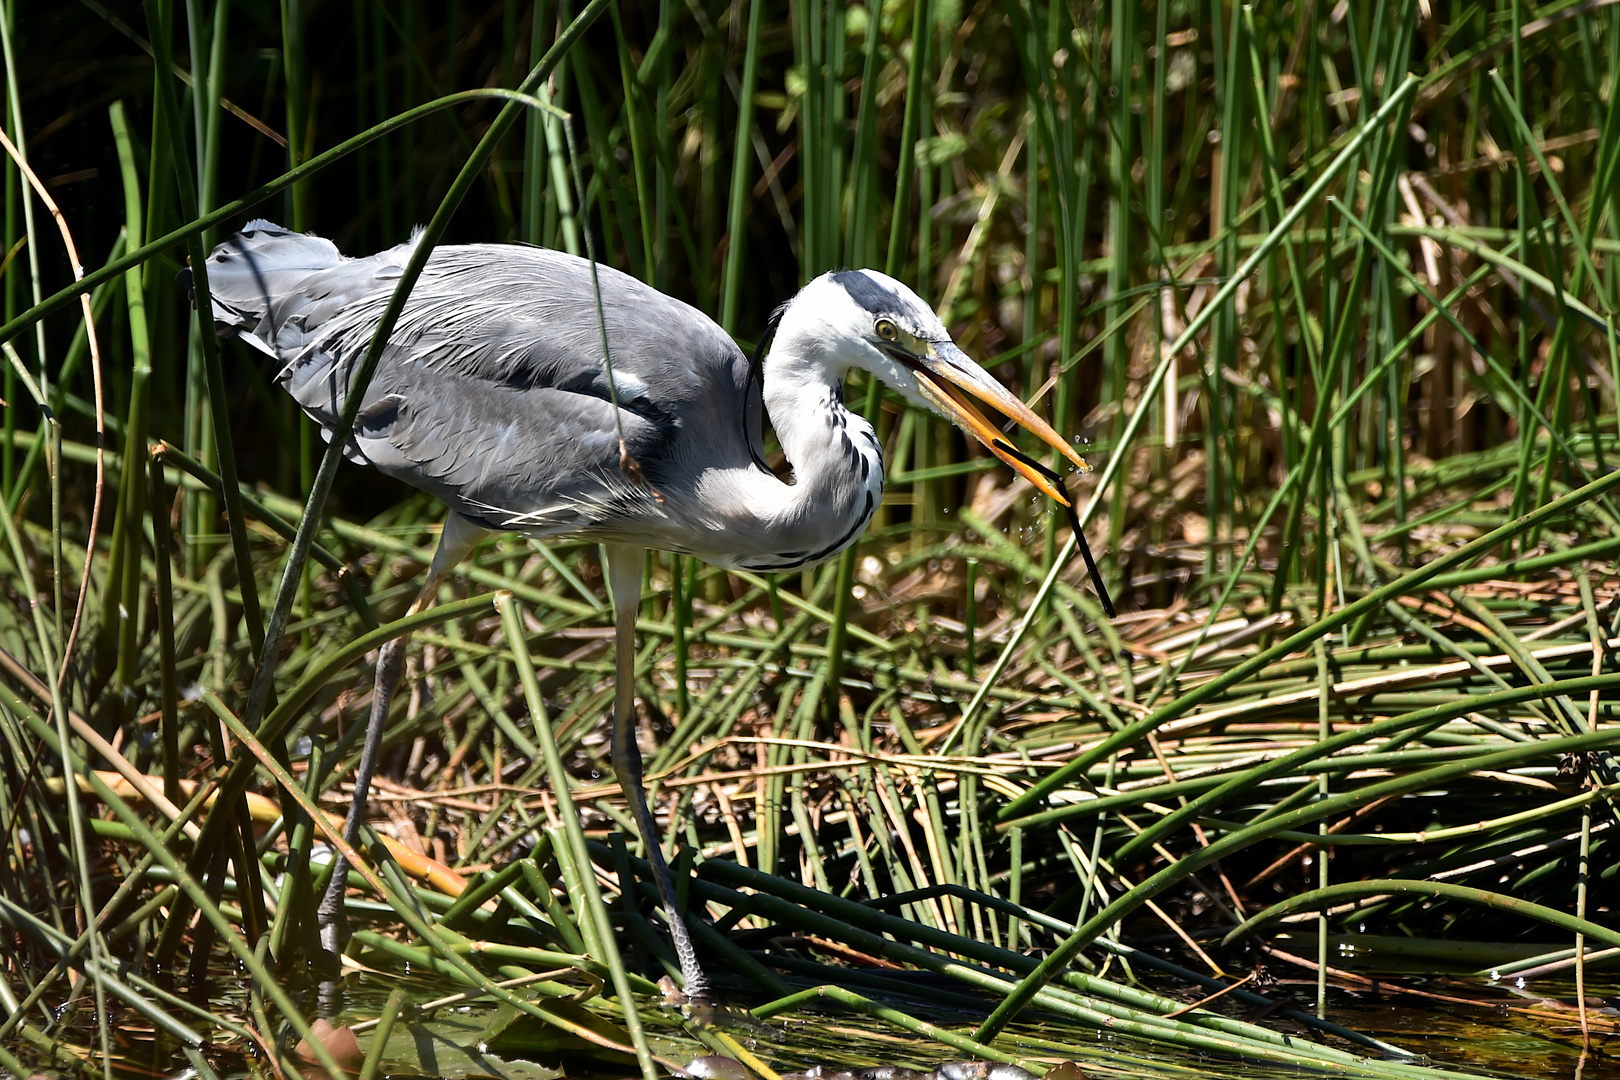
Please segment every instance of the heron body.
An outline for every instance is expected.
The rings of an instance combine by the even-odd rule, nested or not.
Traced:
[[[882,497],[882,455],[872,426],[843,406],[843,368],[817,350],[789,350],[807,320],[784,319],[764,372],[763,400],[795,477],[791,484],[778,479],[762,462],[759,379],[751,379],[748,360],[727,335],[701,312],[611,268],[600,265],[601,325],[588,263],[561,252],[523,246],[478,244],[435,248],[374,374],[345,453],[442,500],[468,524],[543,538],[565,536],[674,551],[726,568],[787,571],[825,560],[856,540]],[[218,321],[283,364],[278,380],[328,435],[345,404],[348,385],[411,251],[408,243],[367,258],[345,259],[329,241],[254,222],[209,260]],[[622,469],[620,437],[640,476]],[[604,323],[612,378],[602,361]]]
[[[1059,435],[955,346],[934,312],[904,284],[867,269],[818,276],[780,310],[774,342],[758,377],[731,338],[702,313],[620,272],[560,252],[509,244],[436,247],[405,306],[374,372],[344,454],[444,500],[451,512],[417,607],[488,530],[604,542],[618,630],[614,763],[647,842],[689,993],[703,988],[645,802],[633,729],[634,621],[645,549],[673,550],[725,568],[785,572],[824,561],[856,541],[882,499],[883,457],[873,427],[843,404],[844,377],[858,366],[911,400],[950,418],[1047,494],[1068,503],[1057,476],[1013,448],[978,408],[987,404],[1085,466]],[[345,258],[330,241],[257,220],[215,250],[208,264],[216,324],[278,360],[278,381],[329,436],[415,240],[366,258]],[[349,827],[355,832],[400,657],[396,647],[379,658],[377,691]],[[764,463],[761,412],[767,413],[793,475],[787,483]]]

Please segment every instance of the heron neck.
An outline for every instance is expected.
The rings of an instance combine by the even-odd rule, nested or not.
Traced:
[[[843,384],[848,365],[797,335],[779,336],[763,370],[763,402],[793,475],[791,485],[760,476],[753,502],[765,532],[773,538],[770,569],[820,562],[848,546],[866,526],[882,497],[883,459],[873,426],[844,406]]]

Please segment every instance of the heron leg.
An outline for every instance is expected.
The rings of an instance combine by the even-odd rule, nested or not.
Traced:
[[[699,964],[676,895],[673,879],[661,848],[659,830],[647,803],[640,750],[637,742],[634,675],[635,653],[635,623],[640,601],[645,548],[607,544],[606,549],[609,584],[615,608],[616,686],[612,738],[612,763],[640,831],[669,926],[687,997],[698,1001],[708,998],[708,982]]]
[[[344,841],[351,849],[357,845],[391,701],[403,670],[405,650],[409,640],[408,633],[385,643],[379,651],[371,708],[363,747],[354,778],[354,796],[345,820]],[[432,603],[445,577],[482,539],[486,532],[452,512],[446,519],[439,544],[420,590],[406,614],[416,614]],[[323,950],[335,956],[341,953],[349,937],[343,901],[349,866],[345,856],[334,854],[333,873],[316,911]]]

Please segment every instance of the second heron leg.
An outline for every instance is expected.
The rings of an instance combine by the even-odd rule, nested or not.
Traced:
[[[645,548],[616,545],[606,545],[608,579],[615,609],[616,685],[612,738],[612,764],[634,815],[668,920],[670,933],[688,999],[703,1000],[708,996],[708,982],[699,964],[677,898],[673,879],[661,847],[659,829],[647,803],[642,770],[642,759],[636,735],[635,684],[635,623],[640,600]]]
[[[379,651],[371,707],[363,748],[355,770],[353,799],[344,822],[344,842],[351,850],[358,842],[389,708],[402,671],[409,633],[385,643]],[[467,556],[486,533],[452,512],[446,520],[439,543],[419,593],[406,613],[415,614],[431,604],[446,575]],[[349,938],[344,902],[349,863],[341,853],[334,853],[332,874],[316,912],[322,949],[335,956],[341,953]]]
[[[380,752],[380,746],[388,710],[403,667],[407,636],[386,642],[380,649],[375,678],[371,711],[361,754],[354,777],[354,797],[345,820],[343,835],[346,845],[352,849],[358,843],[371,781]],[[349,936],[345,909],[343,903],[349,867],[348,860],[339,852],[334,852],[332,874],[317,911],[322,949],[336,956],[343,951]]]

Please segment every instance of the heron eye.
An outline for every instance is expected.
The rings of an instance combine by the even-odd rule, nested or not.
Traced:
[[[888,341],[892,341],[896,340],[898,336],[898,332],[897,328],[893,322],[887,319],[879,319],[875,325],[875,331],[881,338]]]

